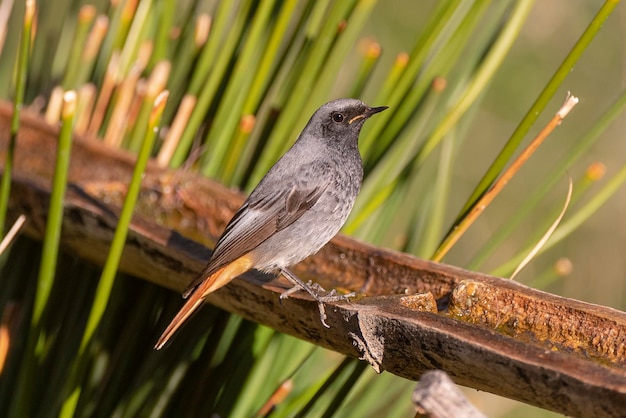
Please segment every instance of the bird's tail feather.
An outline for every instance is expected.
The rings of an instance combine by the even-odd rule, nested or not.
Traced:
[[[189,317],[201,306],[208,295],[226,284],[236,277],[252,268],[252,262],[249,256],[243,256],[220,269],[205,279],[193,292],[180,310],[161,335],[154,348],[158,350],[162,348],[167,342]]]

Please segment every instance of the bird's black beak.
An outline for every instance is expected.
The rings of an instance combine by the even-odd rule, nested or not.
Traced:
[[[387,109],[389,107],[385,106],[381,106],[381,107],[368,108],[361,114],[354,117],[348,121],[349,125],[356,121],[361,119],[365,120],[375,114],[383,111]]]
[[[387,107],[389,106],[379,106],[381,107],[376,107],[370,108],[364,112],[364,116],[368,118],[373,115],[377,113],[381,112],[389,108]]]

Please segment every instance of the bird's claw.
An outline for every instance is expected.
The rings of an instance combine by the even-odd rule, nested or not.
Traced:
[[[328,293],[322,286],[315,282],[309,281],[305,283],[299,279],[294,280],[293,273],[289,272],[287,274],[283,273],[294,285],[293,287],[282,293],[279,298],[282,300],[287,298],[301,289],[311,295],[317,303],[321,322],[324,327],[329,328],[331,327],[325,321],[327,317],[324,304],[343,301],[348,301],[350,297],[355,297],[357,293],[353,292],[346,294],[338,294],[334,288]]]
[[[294,286],[280,294],[280,300],[285,299],[297,292],[297,291],[302,290],[309,294],[319,303],[330,303],[343,301],[347,301],[351,298],[356,296],[355,291],[347,294],[340,294],[334,289],[327,291],[320,285],[315,282],[309,281],[306,283],[299,284],[294,284]]]

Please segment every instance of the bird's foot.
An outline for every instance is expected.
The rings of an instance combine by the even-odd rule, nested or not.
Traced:
[[[357,293],[353,292],[346,294],[338,294],[334,288],[328,293],[320,284],[310,281],[305,283],[289,270],[285,269],[281,269],[281,274],[294,284],[294,286],[281,294],[280,299],[285,299],[292,295],[299,290],[303,290],[312,296],[315,300],[317,302],[320,315],[320,320],[323,326],[330,329],[330,327],[325,321],[327,317],[325,311],[324,303],[330,303],[342,301],[348,301],[350,297],[355,297]]]
[[[293,287],[280,294],[280,299],[285,299],[297,292],[297,291],[302,290],[310,294],[317,302],[329,303],[343,301],[347,301],[351,298],[356,296],[355,291],[347,294],[339,294],[334,288],[330,291],[326,291],[322,286],[315,282],[309,280],[308,282],[300,284],[301,283],[296,283]]]

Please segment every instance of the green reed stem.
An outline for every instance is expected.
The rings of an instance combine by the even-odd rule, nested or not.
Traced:
[[[32,25],[35,13],[35,4],[34,0],[30,0],[26,2],[26,7],[22,29],[20,42],[15,70],[15,90],[13,104],[13,113],[11,121],[11,130],[6,159],[4,163],[4,170],[0,185],[0,234],[4,235],[7,209],[10,193],[14,154],[20,122],[20,115],[23,104],[29,66],[29,61],[31,46],[31,41]]]
[[[106,262],[102,272],[81,342],[77,361],[74,365],[69,388],[72,392],[63,405],[60,416],[68,418],[74,416],[82,388],[80,383],[82,370],[87,360],[88,354],[86,348],[91,341],[94,333],[101,321],[107,305],[126,240],[134,209],[141,186],[141,181],[157,135],[157,131],[167,98],[167,92],[163,92],[156,98],[151,116],[145,134],[144,141],[138,156],[119,219]]]
[[[565,59],[554,74],[522,120],[506,144],[475,188],[457,217],[455,224],[459,222],[468,212],[496,179],[509,161],[526,134],[546,107],[573,67],[594,38],[619,2],[619,0],[607,0],[598,12]]]

